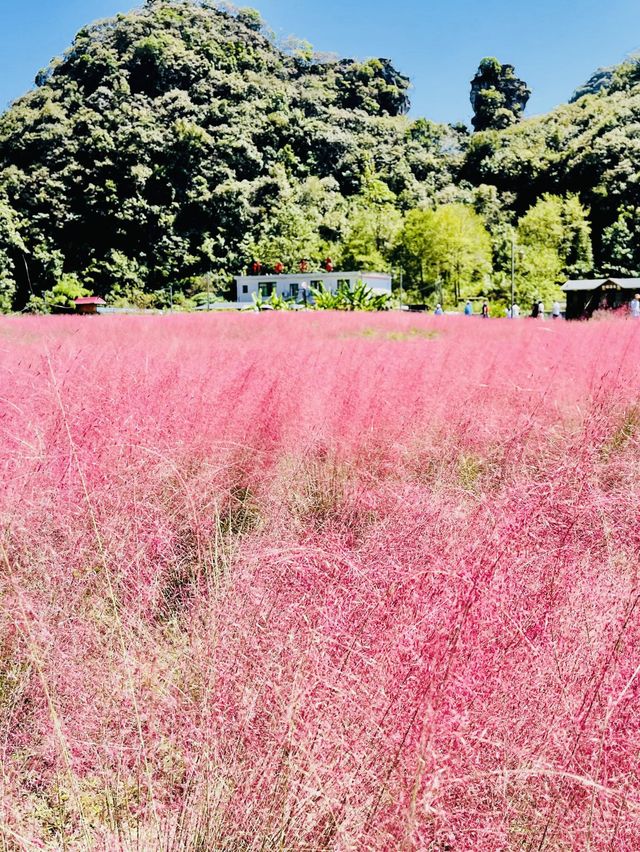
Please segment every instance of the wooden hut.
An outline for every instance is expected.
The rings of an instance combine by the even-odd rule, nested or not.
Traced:
[[[87,297],[81,297],[74,300],[77,313],[85,315],[94,314],[98,314],[98,307],[107,304],[105,300],[100,297],[94,296]]]
[[[567,281],[562,288],[567,297],[566,319],[573,319],[589,318],[597,310],[614,310],[628,305],[633,298],[635,293],[640,293],[640,278],[607,278],[605,279],[579,280]]]

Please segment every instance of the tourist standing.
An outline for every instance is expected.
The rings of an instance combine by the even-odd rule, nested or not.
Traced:
[[[435,316],[439,316],[443,315],[443,308],[442,310],[441,304],[438,303],[435,310],[434,314]]]
[[[630,304],[630,308],[631,316],[635,318],[640,318],[640,294],[635,294],[633,299]]]
[[[512,307],[512,318],[516,319],[519,318],[520,314],[520,309],[517,303],[514,303]]]
[[[486,299],[483,303],[482,308],[482,318],[489,318],[489,307],[487,302]]]
[[[467,300],[467,301],[464,308],[464,315],[467,316],[472,316],[473,314],[473,309],[472,304],[470,300]]]
[[[544,320],[545,318],[545,307],[544,303],[541,299],[538,303],[538,312],[537,314],[538,318]]]
[[[560,305],[558,301],[554,301],[552,307],[552,318],[555,319],[561,318],[561,312]]]

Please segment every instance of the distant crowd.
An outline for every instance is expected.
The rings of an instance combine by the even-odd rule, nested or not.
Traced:
[[[544,320],[547,314],[544,301],[540,300],[533,303],[531,308],[530,317]],[[632,317],[636,318],[640,318],[640,294],[636,294],[629,304],[629,312]],[[518,319],[521,315],[521,310],[518,304],[514,303],[511,307],[507,305],[504,309],[504,317],[511,319]],[[554,300],[551,310],[550,315],[552,319],[562,319],[563,315],[560,303]],[[490,312],[489,303],[486,299],[482,304],[480,315],[483,318],[490,318]],[[465,316],[475,316],[473,305],[471,301],[467,300],[463,312]],[[435,316],[443,315],[444,311],[441,304],[438,303],[434,312]]]
[[[545,305],[543,301],[535,301],[532,306],[530,316],[536,318],[545,319]],[[511,306],[505,306],[504,311],[504,317],[518,319],[521,315],[521,310],[518,304],[515,303]],[[562,318],[561,306],[559,302],[555,301],[552,306],[551,315],[554,319]],[[464,316],[474,316],[475,314],[472,302],[468,299],[463,310]],[[490,318],[490,312],[489,303],[485,300],[482,304],[480,315],[483,318]],[[435,315],[443,315],[444,311],[441,304],[438,303],[434,312]]]

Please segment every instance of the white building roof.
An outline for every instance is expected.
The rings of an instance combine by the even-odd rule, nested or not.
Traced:
[[[374,279],[378,279],[382,281],[390,281],[392,277],[390,273],[371,272],[363,271],[345,271],[335,270],[329,273],[325,271],[312,271],[292,273],[261,273],[257,275],[239,275],[235,276],[236,280],[244,283],[264,281],[281,281],[290,282],[315,280],[315,281],[357,278],[361,278],[369,280]]]
[[[565,283],[562,288],[564,292],[575,291],[586,291],[595,290],[602,286],[606,279],[591,280],[570,280]]]

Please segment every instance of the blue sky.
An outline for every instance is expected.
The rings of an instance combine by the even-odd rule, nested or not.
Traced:
[[[256,5],[278,35],[294,34],[307,39],[318,49],[355,57],[388,56],[413,81],[412,113],[443,121],[469,121],[469,82],[482,56],[493,55],[513,65],[534,91],[528,114],[543,112],[562,102],[599,66],[616,63],[640,48],[640,0],[434,0],[261,0],[241,0],[240,5]],[[0,0],[0,108],[31,87],[36,72],[66,48],[77,30],[87,22],[133,8],[137,4],[128,0]]]

